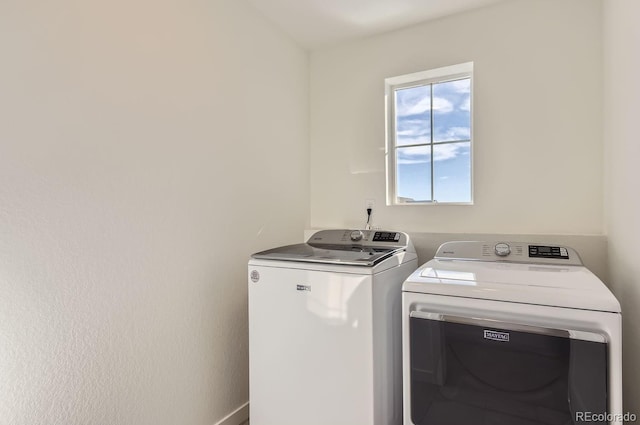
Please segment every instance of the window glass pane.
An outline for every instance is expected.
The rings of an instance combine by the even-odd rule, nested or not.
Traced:
[[[454,143],[434,145],[433,155],[434,171],[434,197],[437,202],[471,202],[471,169],[470,142],[461,142],[459,143]]]
[[[470,78],[434,84],[433,85],[433,112],[434,134],[434,142],[457,141],[470,140],[470,131],[471,127],[470,112]]]
[[[396,150],[397,160],[397,193],[398,202],[408,202],[431,201],[431,157],[430,146],[420,146],[416,147],[399,148]]]
[[[426,143],[431,143],[431,124],[430,119],[431,100],[430,85],[395,90],[395,97],[396,129],[396,144],[399,146],[404,145]]]

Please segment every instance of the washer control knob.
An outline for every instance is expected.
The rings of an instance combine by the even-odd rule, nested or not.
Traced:
[[[511,249],[509,245],[505,243],[499,243],[495,245],[494,250],[496,255],[501,257],[505,257],[509,255],[511,253]]]
[[[359,241],[363,238],[363,234],[362,231],[358,230],[353,230],[350,235],[350,239],[353,241]]]

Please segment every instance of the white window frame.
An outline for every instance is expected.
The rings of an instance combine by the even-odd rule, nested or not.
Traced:
[[[474,149],[473,134],[473,117],[474,113],[473,98],[473,61],[461,64],[454,65],[385,79],[385,113],[386,147],[385,151],[386,165],[387,205],[474,205],[473,154]],[[439,202],[435,201],[419,202],[403,202],[398,200],[397,191],[397,159],[396,151],[398,147],[396,141],[396,129],[395,90],[456,80],[470,77],[470,137],[469,141],[470,149],[470,202]],[[434,183],[433,179],[434,167],[431,166],[431,178],[432,192]],[[432,151],[434,146],[433,139],[431,145]],[[433,166],[433,154],[431,160]]]

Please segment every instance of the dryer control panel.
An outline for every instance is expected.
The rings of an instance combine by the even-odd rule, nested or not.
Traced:
[[[478,260],[485,261],[497,261],[538,264],[577,265],[584,265],[576,251],[569,247],[550,244],[495,241],[454,241],[441,244],[434,258],[441,259]]]

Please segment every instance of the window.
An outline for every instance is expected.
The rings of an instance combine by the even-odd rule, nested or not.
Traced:
[[[473,203],[472,188],[472,83],[473,62],[386,79],[387,137],[387,205],[416,204],[469,204]]]

